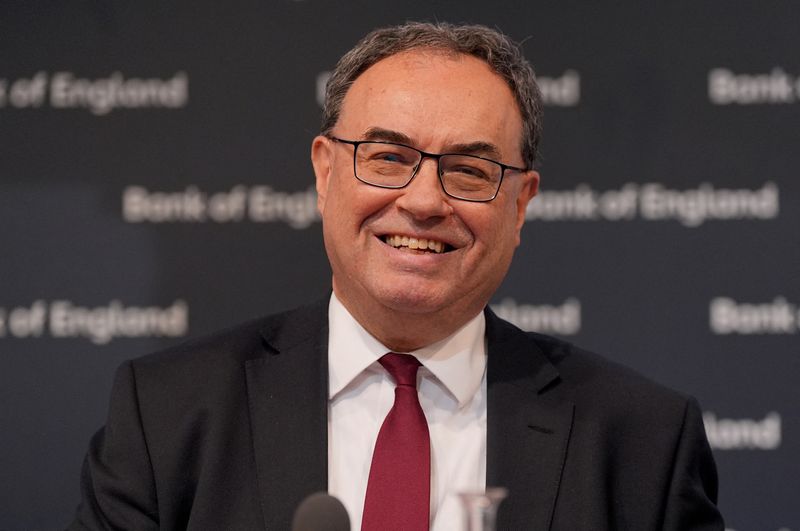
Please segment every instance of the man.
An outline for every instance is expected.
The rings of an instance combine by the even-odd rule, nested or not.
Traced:
[[[696,403],[594,355],[554,339],[522,331],[496,317],[486,305],[506,273],[519,241],[527,204],[537,193],[539,176],[533,168],[540,130],[541,103],[530,67],[509,39],[485,27],[411,23],[370,33],[339,62],[328,84],[322,134],[314,139],[311,150],[326,248],[333,274],[331,297],[316,305],[273,316],[122,365],[116,377],[107,426],[92,440],[83,475],[83,499],[73,529],[288,529],[294,507],[311,492],[327,490],[343,500],[355,529],[459,529],[461,514],[456,493],[498,485],[510,491],[498,514],[498,529],[609,530],[655,530],[724,529],[716,503],[716,473]]]

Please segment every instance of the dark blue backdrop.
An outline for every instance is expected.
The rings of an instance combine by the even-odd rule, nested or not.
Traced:
[[[563,336],[699,398],[721,474],[720,505],[732,530],[749,531],[800,529],[800,403],[796,383],[800,360],[800,208],[798,125],[800,121],[800,5],[788,2],[733,4],[724,1],[661,3],[452,2],[206,1],[3,2],[0,6],[0,483],[0,530],[58,529],[67,523],[78,500],[79,468],[90,436],[103,423],[112,373],[120,361],[247,318],[296,305],[326,293],[330,280],[315,209],[308,147],[319,126],[318,86],[339,56],[370,28],[411,19],[477,22],[498,27],[521,41],[540,78],[546,98],[542,195],[534,201],[515,264],[495,300],[497,311],[525,327]]]

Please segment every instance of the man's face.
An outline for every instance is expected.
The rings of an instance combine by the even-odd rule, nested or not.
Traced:
[[[425,159],[410,185],[401,189],[381,189],[356,180],[353,169],[353,146],[318,137],[313,141],[312,150],[325,243],[333,273],[333,288],[338,298],[367,329],[376,334],[365,322],[378,321],[376,327],[391,328],[393,318],[399,326],[404,317],[417,317],[423,328],[446,322],[460,326],[480,312],[505,276],[519,239],[527,202],[537,193],[538,175],[534,172],[507,171],[496,199],[481,204],[448,197],[439,184],[435,159]],[[400,142],[431,153],[466,152],[518,167],[525,166],[521,153],[522,119],[510,88],[488,65],[475,57],[428,51],[409,51],[382,59],[357,78],[345,97],[333,136],[349,140],[380,140]],[[397,247],[399,237],[423,239],[443,247],[444,252]]]

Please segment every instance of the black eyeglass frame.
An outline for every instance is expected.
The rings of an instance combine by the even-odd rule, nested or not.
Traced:
[[[353,172],[356,179],[365,184],[381,188],[390,189],[402,189],[409,185],[417,174],[424,158],[430,158],[435,160],[437,164],[437,175],[442,189],[447,196],[464,201],[475,202],[490,202],[496,198],[502,184],[506,170],[511,170],[519,172],[525,172],[529,169],[511,166],[488,158],[475,155],[460,153],[442,153],[438,154],[426,152],[405,144],[395,142],[368,140],[357,141],[347,140],[331,135],[325,135],[331,140],[340,143],[348,144],[354,146],[353,161]],[[363,144],[376,144],[395,145],[410,149],[419,153],[421,157],[408,180],[405,184],[397,186],[377,184],[366,181],[358,176],[356,157],[358,147]],[[501,174],[495,191],[491,198],[484,199],[477,199],[467,198],[452,194],[446,188],[442,179],[442,173],[440,165],[440,160],[442,156],[460,156],[469,157],[482,160],[496,164],[501,168]]]

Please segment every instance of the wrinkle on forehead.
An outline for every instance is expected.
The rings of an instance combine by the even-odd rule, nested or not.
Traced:
[[[487,141],[478,140],[466,143],[454,143],[442,145],[442,153],[475,155],[500,158],[500,152],[498,147],[492,143]],[[418,143],[411,137],[401,132],[386,129],[379,127],[371,127],[361,135],[361,139],[371,141],[391,142],[417,148]]]

